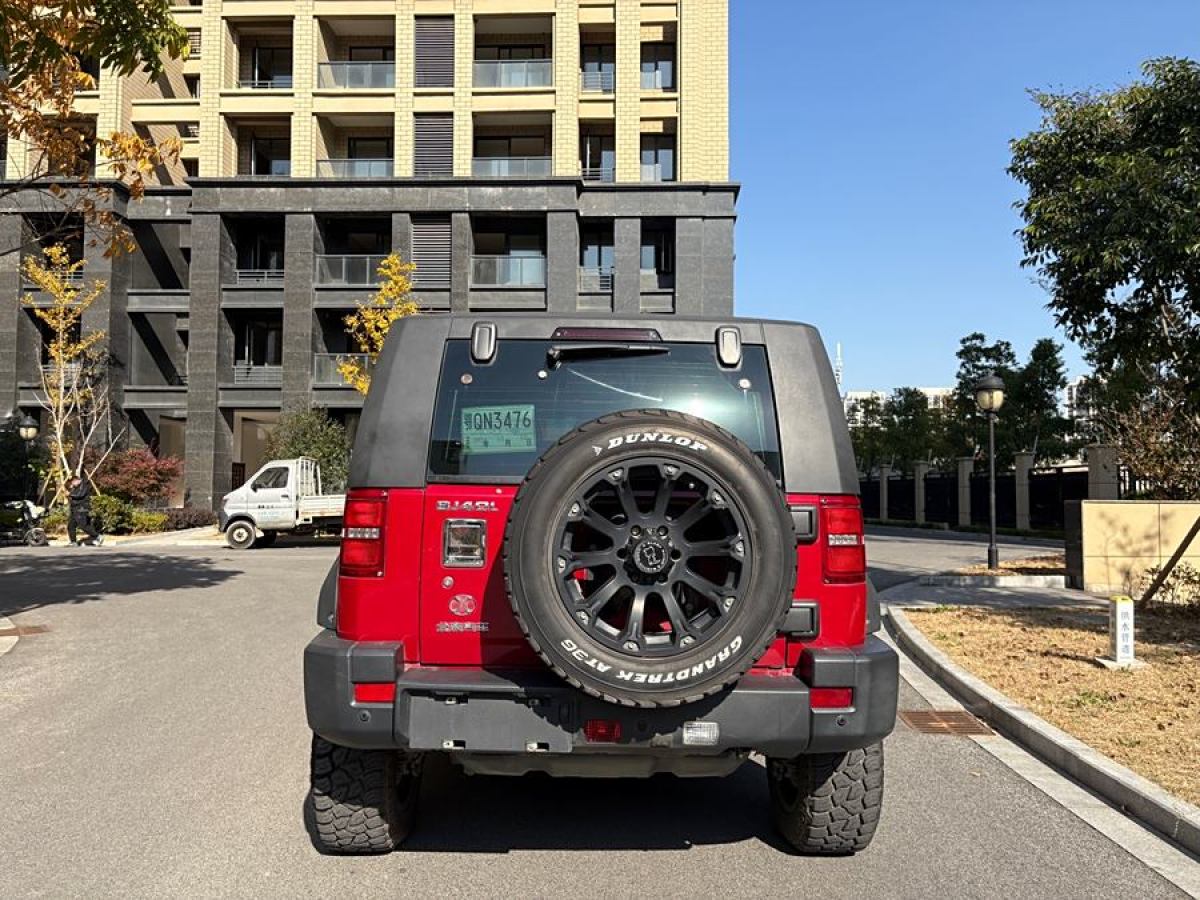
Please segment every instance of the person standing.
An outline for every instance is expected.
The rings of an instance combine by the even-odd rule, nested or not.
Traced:
[[[76,475],[69,483],[69,513],[67,525],[69,542],[73,547],[83,544],[98,546],[103,543],[103,537],[92,524],[91,507],[92,490],[90,482]],[[82,529],[89,538],[83,542],[77,542],[77,529]]]

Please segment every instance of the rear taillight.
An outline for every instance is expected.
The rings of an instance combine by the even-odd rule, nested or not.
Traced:
[[[822,520],[821,539],[823,547],[823,568],[825,580],[831,583],[859,582],[865,579],[866,569],[865,542],[861,509],[856,506],[829,506],[821,507]]]
[[[343,576],[360,577],[382,577],[384,567],[384,524],[386,516],[386,492],[377,490],[351,491],[347,497],[343,520],[344,524],[340,560],[339,574]]]

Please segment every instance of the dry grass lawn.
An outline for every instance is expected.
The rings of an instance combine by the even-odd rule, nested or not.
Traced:
[[[1060,553],[1013,560],[1000,561],[998,569],[989,569],[986,564],[977,564],[954,570],[954,574],[973,575],[1066,575],[1065,555]]]
[[[1102,612],[1044,609],[997,610],[969,607],[940,607],[905,611],[912,622],[957,663],[1055,725],[1191,803],[1200,803],[1200,617],[1184,613],[1141,612],[1136,619],[1136,655],[1150,665],[1134,671],[1111,671],[1094,662],[1095,657],[1107,655],[1107,616]]]

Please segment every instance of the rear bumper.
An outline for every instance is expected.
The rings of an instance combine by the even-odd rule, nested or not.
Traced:
[[[542,753],[604,753],[714,755],[743,749],[777,757],[847,750],[873,744],[894,728],[897,701],[898,661],[894,651],[873,635],[857,648],[807,649],[796,672],[778,675],[746,675],[731,690],[679,708],[635,709],[609,704],[570,687],[547,670],[498,671],[443,668],[403,668],[403,645],[346,641],[324,630],[307,646],[304,657],[306,710],[310,729],[335,744],[366,749],[443,750],[507,754]],[[853,687],[853,707],[835,710],[811,709],[810,687]],[[590,718],[620,722],[621,739],[615,743],[591,743],[584,734],[584,725]],[[395,684],[394,703],[355,703],[354,684]],[[717,724],[717,742],[701,746],[685,741],[684,724],[697,721]]]

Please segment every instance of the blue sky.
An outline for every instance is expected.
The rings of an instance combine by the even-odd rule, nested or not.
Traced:
[[[731,175],[742,184],[736,235],[736,308],[739,315],[800,319],[819,326],[832,355],[835,342],[843,343],[847,390],[950,384],[955,373],[957,340],[974,329],[1011,342],[1022,357],[1036,339],[1047,334],[1063,340],[1045,306],[1045,293],[1019,265],[1018,217],[1010,206],[1022,193],[1006,173],[1009,140],[1036,127],[1039,117],[1027,88],[1109,88],[1135,79],[1141,61],[1157,55],[1200,56],[1200,4],[1193,0],[857,0],[731,0]],[[1066,355],[1072,375],[1085,371],[1079,351],[1068,344]]]

